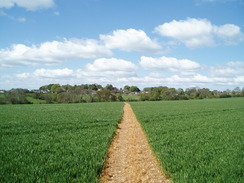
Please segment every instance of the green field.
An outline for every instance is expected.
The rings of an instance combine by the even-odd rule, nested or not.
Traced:
[[[36,99],[32,97],[28,96],[29,97],[26,97],[28,101],[34,104],[44,104],[47,102],[45,100],[37,99]]]
[[[244,98],[233,98],[229,99],[196,100],[184,101],[143,102],[131,103],[131,104],[138,118],[146,132],[153,149],[161,164],[174,182],[181,183],[204,183],[208,182],[213,183],[226,183],[239,183],[244,182],[243,175],[244,169],[244,165],[243,161],[244,157],[243,144],[244,140],[243,136],[244,122]]]
[[[141,96],[137,94],[131,95],[133,94],[123,94],[122,96],[125,101],[139,101],[140,97]]]
[[[123,103],[91,103],[89,104],[59,104],[45,105],[0,105],[0,133],[1,137],[0,164],[0,182],[74,182],[91,183],[96,182],[102,167],[108,146],[112,138],[118,123],[122,116]]]
[[[86,103],[84,104],[72,104],[12,105],[0,105],[0,133],[1,137],[0,164],[0,182],[77,182],[90,183],[97,182],[104,160],[107,149],[115,131],[116,127],[122,116],[123,103]],[[134,110],[145,131],[158,159],[170,178],[177,183],[233,182],[234,183],[243,182],[244,162],[243,142],[244,116],[244,98],[231,98],[229,99],[195,100],[181,101],[139,102],[130,103]]]

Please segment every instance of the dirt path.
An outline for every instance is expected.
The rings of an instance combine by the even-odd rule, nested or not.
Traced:
[[[140,125],[137,120],[135,115],[130,105],[126,103],[124,107],[124,112],[122,120],[117,129],[116,134],[110,147],[108,151],[108,155],[105,166],[101,175],[101,183],[162,183],[166,183],[171,182],[163,176],[162,171],[150,148],[145,135]]]

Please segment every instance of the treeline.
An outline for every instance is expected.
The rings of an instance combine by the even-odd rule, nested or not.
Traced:
[[[141,101],[145,101],[170,100],[184,100],[197,99],[214,98],[218,98],[239,97],[243,97],[244,95],[244,86],[241,91],[240,87],[237,87],[233,90],[219,91],[215,90],[211,91],[210,89],[206,88],[197,88],[195,87],[191,88],[187,88],[186,90],[179,88],[179,89],[164,87],[166,86],[159,86],[161,87],[156,87],[144,88],[143,92],[140,95],[140,99]]]
[[[127,85],[119,89],[110,84],[109,84],[104,87],[98,84],[69,85],[50,84],[48,85],[42,86],[37,90],[18,89],[12,89],[8,91],[1,91],[0,100],[0,104],[27,104],[34,103],[32,99],[38,100],[47,103],[75,103],[98,102],[103,102],[126,101],[149,101],[172,100],[188,100],[195,99],[216,98],[239,97],[244,97],[244,88],[237,87],[231,91],[232,90],[220,91],[214,90],[212,91],[207,88],[193,88],[181,89],[170,88],[165,86],[144,88],[142,91],[136,86],[129,86]]]

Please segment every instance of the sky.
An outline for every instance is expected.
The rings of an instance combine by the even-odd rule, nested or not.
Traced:
[[[54,83],[75,85],[96,83],[102,85],[111,84],[119,88],[128,85],[135,85],[142,89],[146,87],[163,86],[186,89],[192,87],[208,88],[212,90],[226,90],[244,86],[244,0],[68,0],[0,0],[0,89],[8,90],[14,88],[37,89],[41,86]]]

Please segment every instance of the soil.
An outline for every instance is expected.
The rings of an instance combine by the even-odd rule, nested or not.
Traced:
[[[102,172],[100,182],[103,183],[169,183],[171,180],[164,178],[162,170],[155,157],[148,143],[146,136],[131,107],[129,104],[125,103],[123,117],[117,128],[116,134],[108,150],[108,154],[104,168]]]

